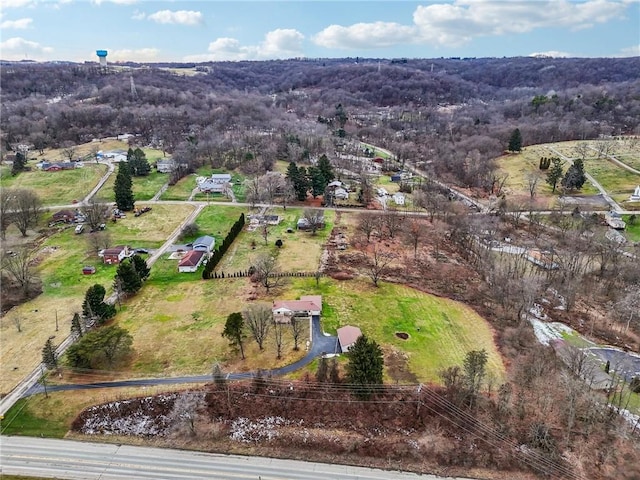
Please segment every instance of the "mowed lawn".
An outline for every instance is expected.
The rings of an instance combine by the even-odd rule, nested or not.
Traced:
[[[160,173],[152,169],[149,175],[141,177],[132,177],[132,189],[135,201],[142,201],[149,200],[158,193],[163,185],[168,182],[169,178],[168,174]],[[114,185],[118,170],[118,166],[116,164],[114,173],[109,178],[95,196],[105,202],[115,202]]]
[[[107,171],[107,166],[85,163],[83,168],[53,172],[40,171],[33,166],[31,171],[23,172],[13,177],[8,167],[1,167],[0,188],[25,188],[34,190],[40,197],[44,205],[63,205],[70,204],[76,201],[81,201],[96,185],[100,179]]]
[[[0,319],[0,333],[3,360],[0,364],[0,393],[7,393],[40,362],[42,348],[48,336],[55,335],[54,344],[60,343],[69,334],[71,318],[75,312],[80,312],[83,299],[87,289],[98,282],[111,292],[116,266],[104,265],[95,250],[91,250],[88,240],[89,234],[76,235],[71,226],[59,231],[46,239],[38,253],[36,272],[42,281],[43,293],[31,301],[16,307]],[[126,244],[136,247],[158,248],[194,208],[189,205],[154,205],[153,210],[139,217],[130,215],[114,224],[108,222],[106,231],[111,237],[110,245]],[[93,275],[82,275],[82,268],[85,264],[95,266],[97,272]],[[22,332],[18,332],[14,322],[15,318],[22,319]],[[58,318],[58,331],[54,328]]]
[[[349,325],[357,326],[368,336],[383,346],[388,346],[406,353],[410,370],[423,382],[440,382],[438,374],[441,369],[455,365],[461,366],[467,351],[486,349],[489,355],[488,369],[493,378],[499,381],[503,379],[505,368],[493,340],[493,332],[489,324],[472,309],[461,303],[431,295],[405,286],[381,282],[379,288],[375,288],[369,280],[361,279],[339,282],[324,277],[317,288],[315,279],[296,279],[284,293],[283,298],[294,298],[307,294],[323,294],[323,327],[327,333],[335,334],[338,327]],[[395,335],[400,331],[410,335],[405,341]]]

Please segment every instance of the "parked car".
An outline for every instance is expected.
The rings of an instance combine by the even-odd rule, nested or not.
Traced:
[[[75,227],[75,234],[79,234],[83,233],[84,229],[84,224],[80,224]]]
[[[148,254],[149,252],[149,250],[144,248],[136,248],[135,250],[134,248],[134,253],[139,254]]]
[[[82,273],[85,275],[90,275],[95,273],[96,272],[96,268],[93,266],[85,266],[84,268],[83,266]]]

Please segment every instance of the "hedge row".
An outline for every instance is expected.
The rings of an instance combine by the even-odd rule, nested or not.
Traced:
[[[219,248],[217,248],[207,262],[202,274],[203,279],[208,279],[212,278],[212,273],[215,268],[226,252],[243,228],[245,224],[245,218],[244,213],[241,213],[240,217],[234,224],[223,241]]]

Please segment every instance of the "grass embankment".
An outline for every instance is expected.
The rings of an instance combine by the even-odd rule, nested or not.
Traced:
[[[636,214],[636,218],[632,225],[629,221],[631,215],[627,215],[623,216],[623,219],[626,223],[625,235],[627,239],[633,242],[640,242],[640,214]]]
[[[71,170],[52,172],[38,170],[33,166],[31,171],[22,172],[15,176],[11,176],[9,167],[1,167],[0,188],[24,188],[34,190],[40,197],[44,205],[61,205],[70,204],[76,201],[81,201],[96,185],[100,179],[107,171],[107,166],[85,163],[84,167]]]
[[[117,266],[104,265],[94,249],[92,252],[88,242],[89,234],[75,235],[72,225],[52,235],[44,243],[39,251],[36,273],[42,280],[43,293],[31,301],[16,307],[0,319],[0,332],[2,339],[2,361],[0,365],[0,392],[7,393],[40,362],[42,348],[48,337],[55,334],[54,343],[59,343],[69,334],[72,315],[80,311],[85,292],[91,286],[97,283],[103,285],[110,293]],[[158,248],[193,209],[191,205],[157,205],[151,211],[139,217],[130,215],[114,224],[108,223],[106,231],[110,236],[112,245],[127,244],[134,247]],[[82,275],[82,267],[86,265],[93,265],[96,269],[95,275]],[[21,333],[17,330],[14,321],[17,317],[21,319]],[[58,326],[56,331],[56,317]]]
[[[0,425],[0,434],[6,435],[41,436],[49,438],[64,438],[76,416],[85,408],[93,405],[132,397],[153,395],[165,392],[197,387],[197,384],[182,384],[178,385],[143,387],[132,388],[128,387],[122,388],[81,390],[62,392],[52,392],[47,395],[41,394],[19,400],[6,414]]]

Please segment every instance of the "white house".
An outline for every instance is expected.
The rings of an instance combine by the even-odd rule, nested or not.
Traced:
[[[193,243],[193,250],[199,250],[204,252],[208,254],[212,253],[215,245],[215,238],[207,235],[205,235],[196,239]]]
[[[231,183],[232,179],[231,175],[227,173],[222,173],[224,174],[212,174],[210,178],[213,183],[225,184],[230,183]]]
[[[202,263],[206,257],[206,252],[201,250],[192,250],[188,251],[180,261],[178,265],[179,272],[183,273],[196,272],[198,268]]]
[[[399,192],[398,192],[394,194],[393,195],[393,200],[396,204],[397,205],[405,205],[405,196],[403,193]]]
[[[349,194],[348,191],[343,188],[339,187],[334,190],[334,197],[335,199],[344,200],[349,198]]]
[[[159,159],[156,163],[156,168],[159,173],[171,173],[176,168],[176,164],[174,160],[171,158],[166,158],[162,159]]]
[[[212,177],[199,177],[195,180],[200,191],[204,193],[225,193],[230,186],[231,178],[231,174],[212,174]]]
[[[351,326],[344,326],[337,330],[338,339],[342,352],[345,353],[349,351],[349,350],[362,334],[361,330],[357,327]]]
[[[299,300],[282,300],[273,302],[272,311],[274,317],[274,321],[280,323],[290,323],[292,317],[304,317],[311,318],[320,316],[322,308],[322,297],[318,295],[309,295],[307,296],[301,296]]]

